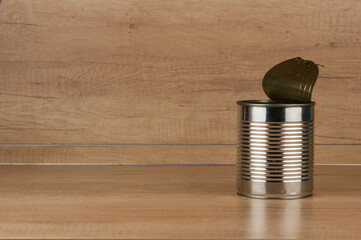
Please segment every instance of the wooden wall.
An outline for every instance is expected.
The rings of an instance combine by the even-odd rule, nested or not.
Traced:
[[[0,162],[35,163],[47,162],[54,163],[235,163],[236,117],[236,101],[243,99],[264,99],[261,81],[265,72],[278,62],[298,56],[315,61],[327,67],[320,69],[320,75],[314,90],[313,100],[317,102],[316,111],[316,163],[360,163],[361,143],[361,1],[335,0],[295,1],[238,1],[224,0],[204,1],[140,0],[136,1],[96,0],[2,0],[0,4]]]

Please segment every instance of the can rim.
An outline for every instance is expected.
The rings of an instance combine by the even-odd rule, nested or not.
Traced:
[[[287,103],[277,102],[270,100],[244,100],[240,101],[236,101],[238,105],[249,106],[269,107],[295,107],[314,106],[315,104],[315,102],[302,103]]]

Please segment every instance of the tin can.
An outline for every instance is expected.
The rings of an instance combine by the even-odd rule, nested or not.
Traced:
[[[267,100],[246,100],[237,102],[238,108],[238,133],[237,156],[237,190],[238,194],[250,197],[263,198],[271,198],[290,199],[311,196],[313,193],[313,146],[314,118],[314,102],[297,104],[285,103],[279,103]]]

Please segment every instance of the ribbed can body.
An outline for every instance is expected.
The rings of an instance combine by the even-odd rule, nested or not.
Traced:
[[[237,156],[237,190],[239,194],[252,197],[265,198],[298,198],[312,195],[313,191],[313,142],[314,120],[314,103],[291,104],[281,103],[277,103],[266,100],[250,100],[237,102],[238,106],[238,133]]]

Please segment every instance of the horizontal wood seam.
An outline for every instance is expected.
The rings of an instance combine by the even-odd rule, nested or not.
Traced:
[[[18,166],[16,165],[24,166],[28,166],[26,165],[33,166],[86,166],[236,166],[236,164],[216,164],[208,163],[202,164],[196,163],[192,164],[192,163],[188,164],[184,163],[185,164],[179,163],[126,163],[0,163],[0,166],[6,166],[10,165]],[[334,167],[343,166],[360,166],[361,168],[361,164],[313,164],[316,166],[336,166]]]
[[[68,147],[66,146],[73,147],[83,147],[81,146],[88,147],[95,147],[100,146],[98,147],[115,146],[236,146],[236,144],[137,144],[129,143],[101,144],[84,144],[80,143],[64,144],[60,144],[42,143],[38,144],[28,143],[0,143],[0,146],[38,146],[47,147],[45,146],[53,147],[57,146]],[[361,144],[315,144],[315,146],[361,146]]]

